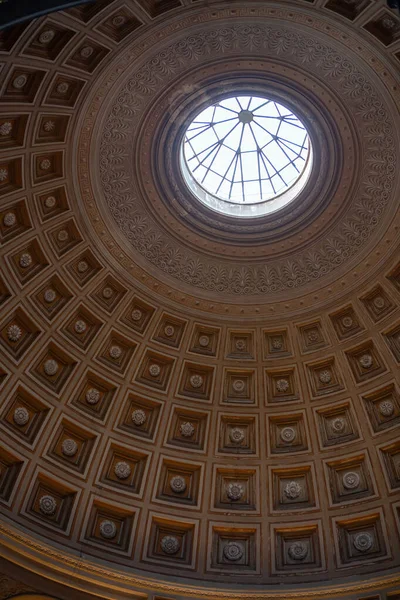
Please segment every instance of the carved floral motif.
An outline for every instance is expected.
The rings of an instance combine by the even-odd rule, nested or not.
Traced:
[[[381,218],[392,191],[394,176],[395,148],[390,118],[380,94],[364,72],[360,71],[347,55],[341,55],[326,43],[289,28],[281,29],[277,26],[239,25],[211,28],[184,38],[164,49],[161,55],[155,55],[135,73],[118,95],[106,121],[101,149],[100,167],[104,194],[115,222],[135,249],[163,272],[192,286],[214,292],[237,295],[254,295],[278,292],[301,287],[324,277],[353,257],[366,244]],[[247,53],[249,48],[258,55],[281,56],[284,50],[285,59],[320,76],[329,83],[334,92],[340,93],[352,114],[357,116],[358,133],[362,144],[362,161],[366,167],[354,199],[341,219],[334,225],[329,235],[296,255],[249,266],[242,264],[227,264],[220,260],[207,257],[207,261],[169,237],[150,216],[132,180],[130,190],[119,182],[129,180],[125,168],[132,138],[149,101],[165,83],[178,73],[214,53],[223,52],[226,56]]]

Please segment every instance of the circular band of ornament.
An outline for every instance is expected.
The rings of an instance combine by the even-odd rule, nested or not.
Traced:
[[[184,36],[164,50],[162,57],[152,56],[118,92],[118,98],[110,108],[105,122],[100,164],[104,195],[111,200],[114,220],[122,230],[128,242],[163,273],[206,291],[244,295],[272,293],[297,288],[317,281],[341,267],[365,245],[376,228],[392,196],[394,173],[392,168],[396,146],[390,132],[394,130],[387,105],[390,101],[374,83],[374,77],[360,55],[351,52],[338,55],[338,49],[329,46],[329,39],[322,42],[306,35],[294,23],[282,30],[275,24],[240,25],[218,29],[217,23],[206,33]],[[172,77],[183,76],[194,65],[205,65],[218,45],[224,49],[224,62],[241,51],[247,51],[249,38],[257,57],[281,57],[281,49],[284,44],[288,69],[298,73],[302,70],[327,82],[332,90],[332,97],[349,90],[343,103],[356,121],[349,129],[358,132],[363,165],[372,163],[378,159],[383,162],[378,178],[382,177],[382,186],[375,180],[372,200],[366,200],[363,185],[370,187],[372,180],[367,176],[357,189],[357,198],[334,224],[333,236],[321,244],[316,242],[303,254],[296,251],[295,264],[289,269],[289,258],[271,262],[267,269],[255,265],[243,276],[243,264],[228,269],[221,263],[209,261],[209,265],[197,260],[196,272],[192,274],[189,266],[193,261],[192,253],[180,249],[179,244],[173,247],[156,221],[144,213],[134,185],[128,194],[135,209],[128,217],[122,207],[127,205],[127,198],[109,184],[117,180],[114,173],[117,167],[108,151],[110,144],[125,153],[123,138],[130,141],[135,138],[134,132],[145,117],[149,98],[153,98],[170,84]],[[175,94],[181,104],[189,95],[199,89],[204,95],[204,87],[197,83],[185,84]],[[369,122],[375,124],[378,147],[371,155]],[[154,118],[148,118],[147,122],[158,123],[157,116],[170,112],[156,100]],[[350,142],[342,163],[350,166],[354,150]],[[353,216],[361,213],[362,228],[355,228]],[[165,243],[161,245],[146,243],[151,239],[156,239],[160,234]],[[123,111],[126,106],[134,107],[134,118]],[[167,103],[174,105],[175,97],[171,92],[170,97],[164,93]],[[92,127],[94,119],[92,111],[86,122],[88,128]],[[121,64],[129,63],[130,56],[121,57]],[[175,258],[170,261],[164,259],[170,252]],[[140,227],[133,227],[130,220],[140,223]],[[149,164],[149,156],[143,151],[145,161]],[[331,243],[340,250],[333,253]],[[347,192],[341,188],[343,201]],[[115,248],[116,258],[122,248]],[[105,89],[95,91],[103,96]],[[155,138],[146,131],[148,139]],[[88,211],[94,216],[97,210]],[[121,126],[125,133],[120,135]],[[128,135],[125,129],[128,123]]]

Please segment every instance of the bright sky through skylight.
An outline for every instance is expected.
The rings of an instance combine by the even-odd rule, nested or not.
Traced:
[[[221,199],[236,203],[255,203],[272,199],[286,190],[296,182],[305,168],[308,154],[309,138],[304,125],[291,111],[274,101],[254,96],[238,96],[226,99],[203,110],[188,127],[184,141],[184,156],[189,170],[196,181],[208,192]]]

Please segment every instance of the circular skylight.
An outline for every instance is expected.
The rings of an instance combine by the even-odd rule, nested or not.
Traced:
[[[307,181],[312,161],[310,140],[305,126],[292,111],[273,100],[257,96],[234,96],[211,105],[198,114],[188,127],[182,145],[181,167],[184,177],[192,192],[203,202],[217,211],[235,216],[259,216],[282,208],[297,196]]]

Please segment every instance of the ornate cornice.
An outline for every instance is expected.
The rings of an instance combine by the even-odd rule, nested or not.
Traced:
[[[365,578],[360,582],[343,582],[336,585],[316,585],[309,588],[297,585],[294,589],[289,586],[282,590],[282,585],[276,587],[270,586],[264,589],[236,585],[232,588],[213,587],[206,583],[190,585],[160,577],[144,577],[130,569],[128,572],[112,568],[78,556],[41,542],[4,523],[0,523],[0,546],[8,560],[28,570],[74,589],[89,591],[94,584],[97,595],[101,588],[102,597],[112,599],[116,597],[121,599],[138,598],[146,598],[149,593],[177,595],[187,597],[221,600],[230,599],[239,600],[243,598],[251,600],[321,600],[335,598],[354,593],[368,593],[400,585],[400,573],[392,573],[382,577]]]

